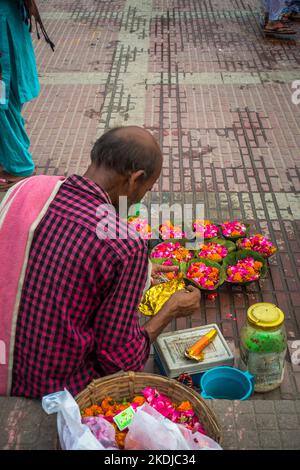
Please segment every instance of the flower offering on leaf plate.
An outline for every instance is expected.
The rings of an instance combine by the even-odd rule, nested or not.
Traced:
[[[196,233],[196,236],[199,236],[204,238],[205,239],[210,239],[218,236],[218,227],[209,220],[204,220],[196,219],[193,223],[193,229]]]
[[[174,422],[183,425],[188,429],[194,432],[206,433],[194,411],[190,401],[183,401],[179,404],[174,404],[169,397],[161,393],[156,389],[150,387],[146,387],[141,394],[134,397],[132,401],[125,399],[120,403],[116,402],[112,397],[107,397],[98,405],[93,405],[81,411],[82,421],[85,423],[88,418],[101,416],[114,426],[116,434],[116,443],[120,449],[124,449],[125,439],[128,431],[128,427],[124,431],[120,431],[113,419],[119,413],[131,406],[135,411],[146,402],[165,417]],[[101,441],[101,436],[95,435]]]
[[[261,234],[256,234],[256,235],[238,240],[236,244],[238,249],[243,249],[255,251],[264,257],[267,258],[273,255],[278,249],[272,244],[273,243]]]
[[[187,262],[192,259],[192,253],[187,249],[180,244],[180,242],[174,242],[164,242],[159,244],[152,250],[151,254],[151,258],[171,259],[175,259],[179,262]]]
[[[200,250],[198,254],[199,257],[204,258],[220,263],[226,257],[228,253],[228,249],[223,245],[215,242],[208,242],[207,244],[203,244],[200,246]]]
[[[247,225],[241,222],[237,221],[226,221],[221,224],[221,228],[222,234],[225,238],[231,238],[235,239],[238,238],[245,237],[247,233]]]
[[[180,239],[185,238],[185,233],[179,226],[175,226],[169,221],[166,222],[160,225],[159,230],[160,237],[165,240],[170,239]]]
[[[220,268],[213,265],[206,264],[203,259],[203,261],[196,261],[191,263],[188,268],[186,272],[186,278],[193,281],[195,283],[202,289],[213,290],[217,287],[220,281]]]
[[[152,235],[152,232],[151,227],[147,222],[146,220],[141,218],[137,216],[131,216],[129,217],[128,218],[128,224],[136,231],[140,234],[141,238],[146,239],[151,239]]]
[[[263,267],[263,263],[249,256],[245,258],[238,260],[235,265],[228,266],[226,272],[227,276],[226,281],[234,283],[243,283],[255,281],[259,279],[261,275],[261,271]]]

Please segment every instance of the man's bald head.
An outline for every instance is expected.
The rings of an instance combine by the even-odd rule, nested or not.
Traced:
[[[102,135],[96,142],[92,150],[91,155],[92,163],[98,168],[102,167],[112,170],[121,175],[126,176],[141,169],[144,173],[144,180],[151,178],[154,174],[159,173],[162,163],[162,155],[159,146],[153,136],[146,130],[137,126],[116,127]]]

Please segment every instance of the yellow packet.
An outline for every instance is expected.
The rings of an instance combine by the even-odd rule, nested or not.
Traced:
[[[145,293],[143,298],[139,306],[139,310],[143,315],[152,316],[156,315],[165,303],[171,296],[174,293],[178,290],[185,288],[185,284],[182,278],[180,279],[177,278],[170,281],[159,284],[152,287]]]

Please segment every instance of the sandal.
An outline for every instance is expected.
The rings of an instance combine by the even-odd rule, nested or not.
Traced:
[[[269,27],[265,26],[263,30],[265,35],[268,36],[276,38],[285,39],[289,39],[293,37],[293,36],[297,34],[296,31],[295,31],[285,24],[281,22],[279,22],[273,27]]]
[[[5,171],[1,169],[0,172],[0,192],[5,192],[17,183],[36,174],[36,172],[35,171],[32,175],[26,176],[18,176],[10,174]]]

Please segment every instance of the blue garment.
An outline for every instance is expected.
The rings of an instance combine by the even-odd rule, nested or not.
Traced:
[[[22,12],[16,0],[0,0],[0,62],[2,77],[5,87],[5,96],[0,98],[0,163],[7,172],[17,175],[28,176],[34,172],[34,164],[29,149],[30,143],[24,125],[24,120],[21,114],[23,104],[38,96],[40,90],[34,51],[28,27],[24,22]]]
[[[296,13],[300,14],[300,0],[293,0],[289,1],[286,1],[286,7],[284,11],[284,13]]]
[[[264,0],[265,12],[269,15],[268,17],[270,21],[275,21],[280,20],[283,14],[284,9],[286,6],[286,0]]]

